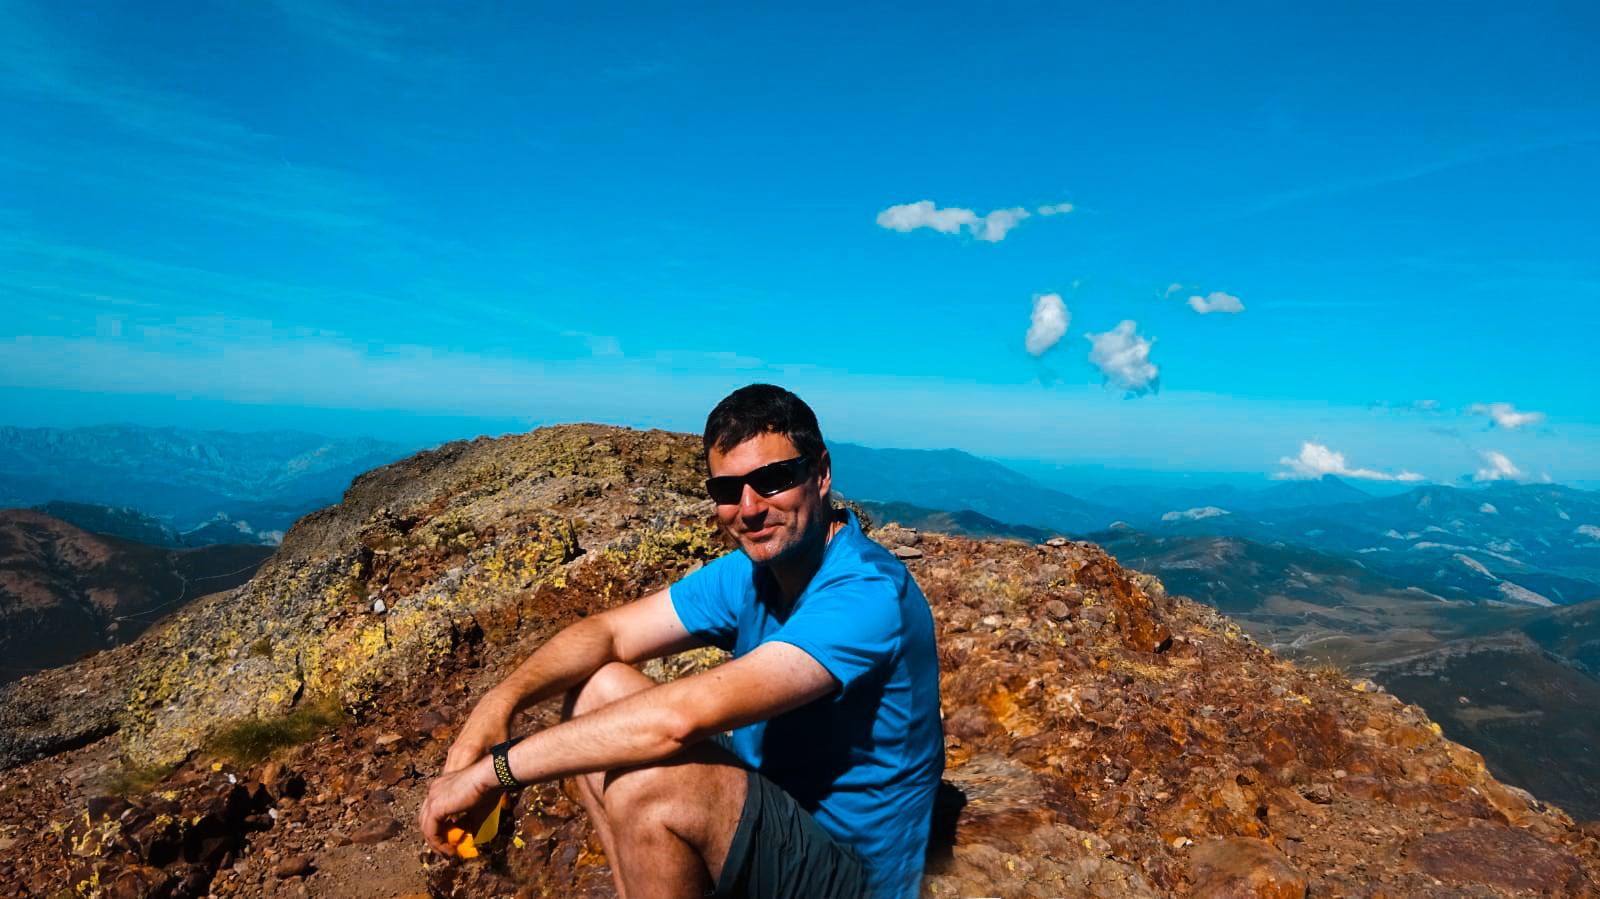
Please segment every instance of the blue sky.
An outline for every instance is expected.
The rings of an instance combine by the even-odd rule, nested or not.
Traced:
[[[1600,21],[1591,4],[1376,4],[1288,16],[1281,5],[1023,5],[693,12],[643,5],[486,9],[333,3],[0,3],[0,397],[7,424],[70,425],[116,420],[242,429],[283,426],[423,441],[574,419],[693,430],[727,389],[759,379],[786,384],[814,403],[830,437],[882,446],[957,447],[992,456],[1136,468],[1469,481],[1481,476],[1600,483],[1600,412],[1590,345],[1600,317],[1600,67],[1592,58]]]

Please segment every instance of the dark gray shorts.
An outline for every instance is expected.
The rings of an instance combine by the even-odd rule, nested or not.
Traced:
[[[868,883],[865,865],[857,852],[833,839],[789,794],[756,771],[748,769],[747,798],[714,894],[718,899],[861,899],[867,895]]]

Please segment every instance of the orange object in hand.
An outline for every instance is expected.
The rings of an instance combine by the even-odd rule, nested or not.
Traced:
[[[479,857],[478,845],[492,842],[498,834],[500,816],[505,806],[505,798],[502,794],[479,823],[474,834],[460,827],[450,827],[446,833],[446,840],[456,851],[458,857],[469,859]]]

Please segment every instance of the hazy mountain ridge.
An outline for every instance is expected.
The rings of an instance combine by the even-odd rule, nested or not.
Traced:
[[[35,506],[33,510],[66,522],[91,533],[115,537],[152,546],[173,548],[185,546],[182,536],[159,520],[131,507],[113,507],[89,503],[81,503],[56,500]]]
[[[894,522],[909,528],[972,537],[995,537],[1042,542],[1058,534],[1050,530],[1001,522],[971,510],[952,512],[922,508],[909,503],[861,501],[861,505],[876,522]]]
[[[835,481],[844,493],[874,502],[899,502],[948,513],[977,512],[1000,525],[1021,525],[1084,537],[1122,521],[1153,535],[1243,537],[1259,544],[1299,545],[1345,557],[1403,583],[1448,597],[1533,605],[1561,605],[1600,596],[1600,535],[1600,494],[1564,486],[1499,483],[1481,488],[1434,485],[1415,486],[1404,493],[1374,496],[1333,475],[1302,481],[1282,481],[1253,492],[1230,484],[1211,488],[1143,486],[1099,489],[1094,503],[1057,491],[996,462],[952,450],[876,450],[846,444],[835,452]]]
[[[336,439],[290,431],[249,433],[106,425],[71,429],[0,427],[0,506],[32,506],[59,501],[135,509],[181,534],[216,523],[259,542],[274,543],[295,519],[340,497],[354,476],[405,454],[404,446],[366,438]],[[200,538],[205,542],[219,542],[219,536]]]
[[[830,444],[835,484],[842,493],[858,500],[881,502],[907,502],[926,509],[973,511],[999,522],[1049,529],[1065,533],[1081,533],[1105,527],[1118,518],[1116,511],[1047,487],[999,463],[953,449],[936,450],[876,449],[848,443]]]
[[[1376,497],[1337,477],[1280,482],[1252,491],[1235,486],[1166,488],[1148,485],[1100,489],[1092,503],[1046,486],[999,463],[953,450],[878,450],[843,443],[833,450],[836,483],[846,495],[879,503],[900,502],[953,514],[971,510],[1003,525],[1020,525],[1079,536],[1099,532],[1120,521],[1157,535],[1243,537],[1258,543],[1296,545],[1343,556],[1405,584],[1453,598],[1533,604],[1566,604],[1600,596],[1600,535],[1600,494],[1557,485],[1497,483],[1481,489],[1422,484],[1402,493]]]

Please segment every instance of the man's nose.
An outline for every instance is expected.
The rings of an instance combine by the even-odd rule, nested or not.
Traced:
[[[750,517],[761,513],[764,509],[763,499],[750,484],[743,484],[740,498],[739,509],[741,516]]]

